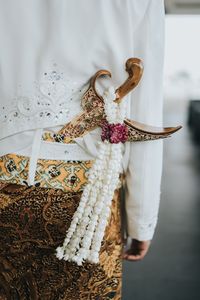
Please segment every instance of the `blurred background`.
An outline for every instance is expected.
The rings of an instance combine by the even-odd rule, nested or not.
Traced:
[[[164,79],[165,100],[164,105],[164,126],[180,125],[184,127],[170,139],[164,140],[164,157],[161,200],[157,228],[148,254],[142,262],[124,262],[123,295],[123,300],[200,300],[200,0],[165,0],[166,14],[165,70]]]

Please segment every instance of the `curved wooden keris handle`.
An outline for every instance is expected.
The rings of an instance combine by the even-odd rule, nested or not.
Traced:
[[[124,96],[125,96],[136,87],[139,83],[141,79],[143,72],[144,67],[141,60],[137,58],[129,58],[126,62],[126,70],[129,76],[128,77],[122,85],[118,88],[117,88],[115,92],[117,96],[115,102],[119,103],[120,102],[121,102]],[[99,95],[96,89],[96,82],[99,77],[107,75],[111,78],[111,72],[102,69],[102,70],[97,71],[94,75],[90,80],[90,84],[89,89],[91,89],[95,92],[96,96],[102,99],[101,95]]]
[[[125,82],[116,90],[116,94],[117,96],[115,101],[118,103],[121,102],[121,101],[125,95],[126,95],[136,87],[139,83],[143,74],[143,70],[144,68],[141,60],[137,58],[129,58],[126,63],[126,71],[128,72],[129,76]]]

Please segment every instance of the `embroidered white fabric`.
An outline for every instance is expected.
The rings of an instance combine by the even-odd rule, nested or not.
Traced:
[[[0,103],[0,139],[23,130],[25,126],[27,130],[34,128],[43,128],[52,126],[52,124],[59,125],[69,122],[73,117],[81,111],[81,106],[80,99],[87,87],[87,84],[81,87],[81,83],[70,79],[62,72],[56,70],[56,63],[54,69],[43,73],[39,82],[35,81],[32,83],[31,92],[25,92],[21,85],[18,85],[17,92],[17,96],[13,97],[13,100],[8,102],[6,106]]]

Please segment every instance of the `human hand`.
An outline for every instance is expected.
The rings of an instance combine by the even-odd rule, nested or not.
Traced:
[[[151,240],[145,241],[139,241],[135,239],[132,239],[130,246],[124,250],[124,252],[122,258],[126,260],[133,261],[137,261],[142,260],[147,253],[149,249],[151,242]]]

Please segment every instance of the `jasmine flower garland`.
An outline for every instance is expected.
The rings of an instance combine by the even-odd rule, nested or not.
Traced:
[[[99,151],[94,163],[89,172],[88,182],[84,189],[77,209],[73,216],[71,224],[66,234],[66,237],[62,246],[56,249],[56,255],[58,259],[63,259],[69,261],[73,261],[80,265],[85,261],[93,263],[99,263],[99,254],[105,230],[110,214],[110,208],[114,193],[119,184],[119,175],[121,170],[122,152],[122,145],[127,139],[128,134],[127,129],[123,122],[125,115],[125,110],[123,104],[118,104],[113,101],[116,99],[115,89],[112,87],[105,91],[103,96],[104,100],[104,108],[106,116],[106,121],[103,125],[101,138],[103,139],[99,143]]]

